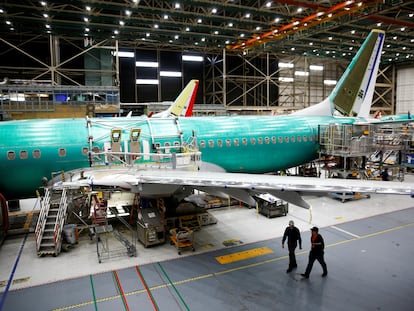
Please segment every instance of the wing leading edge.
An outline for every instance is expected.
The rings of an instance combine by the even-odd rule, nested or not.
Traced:
[[[389,182],[345,179],[330,179],[268,175],[194,171],[187,171],[171,170],[166,174],[156,170],[145,170],[117,169],[89,169],[82,172],[86,179],[58,184],[68,186],[93,186],[97,187],[116,186],[130,191],[139,193],[143,196],[160,196],[171,195],[181,187],[189,187],[207,192],[216,193],[221,192],[252,206],[254,194],[269,193],[295,205],[308,209],[310,205],[302,199],[301,194],[327,194],[333,192],[377,193],[382,194],[390,194],[413,195],[414,183]]]

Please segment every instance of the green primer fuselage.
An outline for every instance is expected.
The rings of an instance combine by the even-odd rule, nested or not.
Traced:
[[[0,169],[2,173],[0,180],[0,191],[9,199],[34,196],[36,189],[41,186],[42,176],[50,179],[53,172],[68,171],[90,166],[88,154],[89,146],[88,137],[93,136],[93,147],[103,151],[110,142],[111,128],[122,128],[121,144],[122,148],[128,144],[132,127],[141,130],[140,140],[141,152],[156,153],[155,146],[168,146],[181,145],[190,140],[192,136],[196,137],[199,150],[202,154],[202,161],[217,165],[228,172],[261,173],[277,171],[300,165],[318,157],[318,126],[333,123],[342,124],[347,123],[351,124],[359,119],[353,118],[322,116],[285,116],[192,117],[188,118],[149,119],[140,117],[124,118],[92,119],[90,132],[85,119],[49,119],[0,122]],[[180,149],[171,147],[168,152],[175,152]]]

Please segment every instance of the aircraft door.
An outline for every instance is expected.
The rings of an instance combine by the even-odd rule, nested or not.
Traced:
[[[129,147],[131,155],[131,163],[136,160],[141,158],[141,156],[137,154],[140,154],[141,152],[141,148],[139,138],[140,138],[141,130],[140,128],[135,128],[130,130],[130,143]]]

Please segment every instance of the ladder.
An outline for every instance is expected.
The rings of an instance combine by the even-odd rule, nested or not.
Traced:
[[[62,232],[66,217],[68,202],[66,188],[52,190],[48,188],[45,188],[45,194],[41,202],[41,208],[35,232],[36,245],[38,256],[49,255],[58,256],[61,250],[62,240]]]

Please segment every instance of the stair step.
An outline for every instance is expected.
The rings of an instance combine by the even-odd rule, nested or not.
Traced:
[[[55,248],[55,247],[54,243],[45,243],[41,242],[40,247],[41,248],[46,247],[51,248],[49,247]]]

